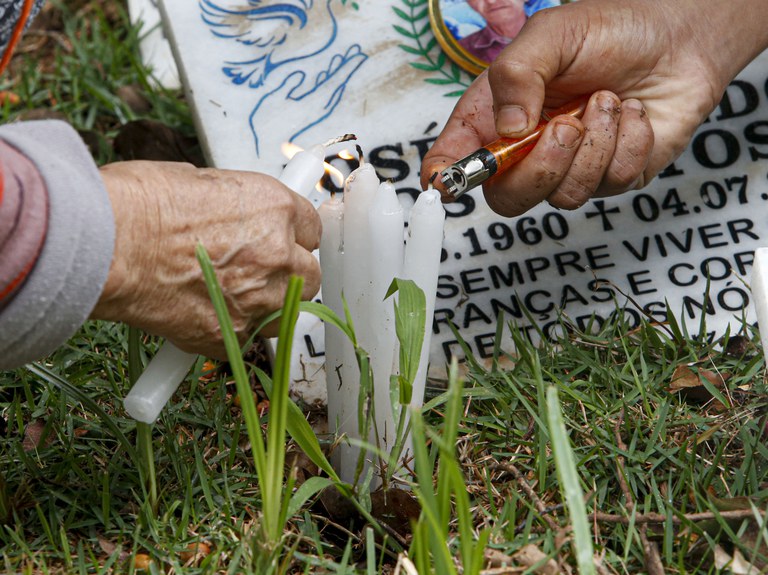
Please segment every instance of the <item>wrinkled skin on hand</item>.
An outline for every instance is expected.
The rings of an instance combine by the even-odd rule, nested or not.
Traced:
[[[536,127],[542,107],[556,108],[580,96],[593,94],[582,119],[561,116],[550,122],[536,146],[522,162],[485,183],[483,190],[489,206],[500,215],[517,216],[545,200],[557,208],[576,209],[592,197],[609,196],[645,186],[684,150],[698,127],[717,106],[730,80],[768,45],[768,13],[762,0],[737,0],[726,3],[692,0],[583,0],[534,13],[516,38],[460,98],[444,129],[422,162],[421,184],[426,187],[432,174],[501,136],[520,138]],[[443,191],[439,176],[434,185]]]
[[[107,282],[92,318],[123,322],[168,339],[183,350],[220,358],[226,358],[218,323],[195,253],[196,244],[202,243],[212,259],[238,336],[242,343],[265,316],[281,307],[290,275],[305,277],[303,296],[307,300],[319,292],[320,268],[311,251],[319,246],[321,223],[312,204],[270,176],[256,173],[196,168],[189,164],[139,161],[113,163],[102,168],[101,173],[111,199],[116,225],[115,251]],[[272,324],[261,333],[267,336],[275,335],[277,326]]]

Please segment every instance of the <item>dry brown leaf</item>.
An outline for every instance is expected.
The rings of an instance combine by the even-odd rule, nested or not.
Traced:
[[[513,557],[516,562],[525,566],[530,567],[537,564],[543,560],[548,556],[540,550],[535,544],[528,544],[520,549]],[[558,575],[560,572],[557,564],[554,559],[549,559],[532,572],[544,575]]]
[[[691,400],[705,402],[711,401],[713,397],[702,381],[704,379],[710,384],[719,389],[724,388],[729,375],[702,368],[694,368],[689,365],[680,365],[675,369],[670,383],[669,390],[671,393],[678,392],[684,394],[685,398]],[[717,402],[717,405],[722,406],[721,402]]]
[[[117,549],[117,545],[113,542],[106,539],[103,536],[99,535],[98,540],[99,545],[103,552],[108,555],[112,555],[115,551]]]
[[[750,564],[737,549],[734,552],[733,556],[729,555],[720,545],[716,545],[714,551],[714,560],[716,568],[735,575],[754,575],[763,572],[756,567]]]
[[[138,570],[148,570],[152,561],[151,557],[149,555],[141,553],[137,553],[134,558],[134,568]]]
[[[679,365],[674,372],[670,384],[669,391],[674,392],[683,389],[698,387],[702,385],[698,375],[687,365]]]
[[[678,391],[685,388],[691,388],[704,386],[700,378],[703,378],[713,385],[719,388],[724,387],[727,378],[718,372],[706,369],[693,369],[688,365],[680,365],[675,370],[670,385],[670,391]]]
[[[101,535],[98,535],[97,539],[98,539],[99,546],[104,553],[109,556],[113,555],[117,549],[117,544],[107,539]],[[126,560],[130,556],[129,552],[122,550],[119,555],[119,560],[122,561]]]
[[[45,438],[44,444],[40,445],[43,438],[43,433],[45,429],[45,423],[41,420],[35,420],[26,426],[25,429],[22,445],[25,451],[31,451],[43,447],[47,447],[51,445],[54,439],[53,433],[49,432]]]
[[[211,553],[211,547],[206,543],[202,541],[190,543],[184,551],[179,552],[179,558],[185,563],[197,564]]]
[[[515,561],[513,557],[493,548],[484,550],[484,556],[487,568],[496,568],[507,567],[515,564]]]

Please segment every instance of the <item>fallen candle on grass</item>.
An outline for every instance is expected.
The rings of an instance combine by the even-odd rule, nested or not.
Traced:
[[[198,356],[181,350],[171,343],[165,343],[147,366],[124,399],[124,408],[129,415],[140,422],[149,424],[154,423],[160,412],[183,380],[196,360]]]

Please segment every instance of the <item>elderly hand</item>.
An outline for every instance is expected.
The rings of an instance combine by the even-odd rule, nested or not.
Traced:
[[[646,185],[684,150],[696,130],[718,104],[727,85],[746,64],[768,45],[768,11],[761,0],[736,0],[728,3],[693,0],[582,0],[536,13],[512,42],[459,100],[445,127],[422,163],[421,180],[425,188],[432,174],[501,136],[520,138],[536,127],[542,107],[556,108],[580,96],[593,94],[581,120],[561,115],[550,122],[537,145],[522,162],[482,186],[489,206],[500,215],[517,216],[545,200],[557,208],[577,209],[593,196],[609,196]]]
[[[320,268],[311,251],[319,246],[321,223],[312,204],[272,177],[256,173],[196,168],[189,164],[137,161],[113,163],[102,168],[101,173],[111,199],[116,225],[116,245],[108,279],[99,302],[92,313],[92,318],[120,321],[167,338],[183,350],[220,358],[226,357],[218,323],[195,253],[198,241],[206,248],[214,264],[238,336],[242,343],[261,319],[281,307],[290,275],[305,277],[303,297],[309,300],[320,288]],[[274,326],[270,326],[263,335],[275,335]]]

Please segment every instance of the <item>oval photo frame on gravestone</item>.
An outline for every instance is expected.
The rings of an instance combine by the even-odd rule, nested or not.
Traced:
[[[498,14],[500,1],[476,0],[429,0],[429,17],[431,28],[439,44],[448,57],[462,68],[472,74],[480,74],[509,40],[499,35],[489,26],[482,12],[487,9]],[[519,15],[523,23],[533,12],[567,3],[571,0],[524,0],[521,5],[520,0],[508,0],[510,11],[521,10],[526,14]]]

